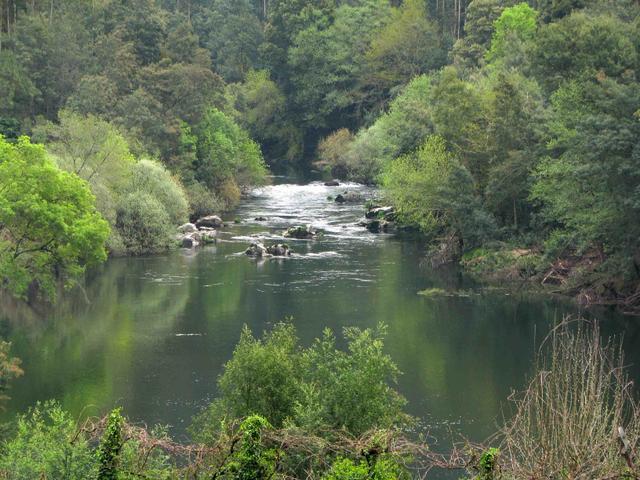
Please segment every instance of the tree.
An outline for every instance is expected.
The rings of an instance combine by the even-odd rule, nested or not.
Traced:
[[[635,219],[640,212],[640,201],[637,186],[640,179],[639,156],[640,122],[638,122],[638,107],[640,103],[640,88],[637,83],[601,76],[594,82],[583,83],[576,81],[566,84],[554,94],[551,123],[550,156],[543,160],[535,173],[535,182],[532,189],[532,199],[540,203],[542,210],[542,217],[550,234],[547,246],[550,255],[596,247],[621,262],[615,266],[616,274],[637,278],[639,266],[635,256],[640,246],[638,240],[640,233]]]
[[[226,189],[236,189],[240,186],[263,182],[266,170],[259,146],[249,138],[248,134],[242,129],[230,118],[222,112],[216,109],[210,109],[194,130],[197,141],[197,158],[195,164],[195,173],[196,179],[204,184],[210,189],[220,192],[223,197]],[[233,202],[237,201],[236,195],[230,194],[231,190],[227,190],[227,200]]]
[[[492,233],[495,227],[493,219],[482,208],[480,202],[475,193],[475,187],[472,177],[455,156],[447,151],[444,139],[438,136],[430,136],[415,153],[402,156],[392,161],[385,170],[383,176],[383,185],[385,192],[397,207],[399,217],[404,224],[416,226],[432,239],[445,235],[455,235],[463,241],[465,250],[478,245]]]
[[[69,285],[86,267],[102,262],[106,257],[104,244],[109,234],[109,226],[95,209],[95,200],[86,182],[74,174],[62,171],[48,158],[42,146],[33,144],[25,137],[21,137],[14,146],[0,137],[0,276],[3,286],[17,296],[25,298],[31,285],[52,299],[58,279]]]
[[[494,23],[494,31],[491,40],[491,47],[486,53],[485,57],[488,62],[494,62],[505,57],[514,46],[515,42],[526,42],[534,37],[537,27],[537,20],[538,12],[526,3],[520,3],[514,6],[504,9],[499,17]]]
[[[250,132],[251,137],[259,141],[265,156],[270,165],[278,165],[284,163],[294,163],[302,154],[302,134],[300,128],[296,126],[288,114],[286,96],[277,84],[271,79],[268,70],[249,71],[243,83],[232,84],[227,86],[227,97],[230,104],[229,109],[233,114],[236,121]]]
[[[394,87],[404,84],[416,76],[441,67],[445,62],[446,56],[436,24],[427,17],[427,8],[424,0],[406,0],[400,8],[394,9],[387,24],[381,28],[372,41],[367,57],[370,64],[370,80],[379,85],[385,93]]]
[[[563,82],[580,78],[594,78],[597,73],[601,71],[608,77],[619,77],[628,71],[633,71],[638,64],[637,27],[610,14],[596,15],[578,11],[558,21],[544,26],[536,36],[533,55],[534,70],[540,83],[552,94]]]

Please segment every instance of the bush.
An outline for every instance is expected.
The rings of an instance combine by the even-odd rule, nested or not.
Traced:
[[[143,192],[148,194],[157,200],[164,208],[172,225],[176,226],[186,222],[188,215],[188,203],[184,189],[178,179],[171,175],[169,171],[159,163],[149,160],[141,160],[133,166],[132,176],[128,190],[131,192]]]
[[[319,159],[315,165],[330,172],[333,177],[343,179],[348,177],[349,173],[349,167],[346,155],[350,144],[353,142],[354,136],[348,129],[344,128],[336,131],[323,139],[318,146],[318,155]]]
[[[347,344],[347,351],[336,349],[334,336],[329,329],[310,348],[302,349],[298,346],[294,326],[282,322],[257,340],[245,326],[232,358],[226,365],[218,382],[221,395],[195,421],[192,431],[200,441],[210,441],[216,437],[221,420],[232,421],[256,414],[263,416],[276,428],[289,426],[322,435],[324,431],[334,429],[344,430],[356,436],[374,428],[388,428],[406,424],[410,418],[402,412],[406,400],[391,386],[399,374],[397,366],[383,351],[386,329],[382,325],[375,330],[345,329],[344,334]]]
[[[593,327],[582,324],[576,327],[565,321],[553,331],[548,341],[549,348],[541,353],[536,372],[527,389],[516,401],[516,413],[502,430],[501,469],[510,478],[627,478],[627,465],[625,458],[632,454],[627,445],[636,445],[640,437],[640,412],[637,401],[632,395],[631,384],[624,370],[620,344],[614,341],[603,342],[597,325]]]
[[[172,243],[175,231],[169,215],[162,204],[150,194],[142,191],[127,194],[122,197],[118,206],[116,226],[123,251],[118,251],[114,253],[127,253],[135,255],[160,252],[168,249]]]
[[[83,435],[77,435],[77,427],[75,421],[56,402],[47,402],[43,404],[39,403],[24,416],[19,416],[17,422],[17,430],[14,436],[3,444],[0,459],[0,477],[9,480],[31,480],[39,478],[64,479],[83,479],[96,478],[97,472],[96,458]]]
[[[340,459],[335,462],[328,473],[322,477],[325,480],[398,480],[411,478],[405,470],[392,459],[383,458],[374,460],[371,464],[363,460],[357,463],[350,459]]]
[[[218,212],[224,208],[224,204],[215,193],[210,191],[202,184],[198,182],[195,182],[186,186],[186,192],[189,204],[189,215],[191,220],[196,220],[202,217],[213,213]]]

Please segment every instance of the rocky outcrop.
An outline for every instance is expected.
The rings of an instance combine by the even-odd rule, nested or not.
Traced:
[[[179,245],[183,248],[194,248],[198,246],[214,243],[216,241],[217,231],[214,227],[203,226],[197,227],[198,223],[194,224],[192,223],[188,223],[177,227],[178,233],[176,239]]]
[[[245,252],[246,255],[258,258],[274,256],[282,257],[291,255],[291,251],[288,245],[284,244],[275,244],[267,247],[261,242],[256,241],[249,246]]]
[[[315,229],[310,225],[306,226],[294,226],[289,228],[284,232],[283,236],[287,238],[304,239],[310,239],[315,238],[321,235],[321,232]]]
[[[365,213],[365,219],[357,224],[364,227],[372,233],[381,233],[379,232],[389,233],[395,231],[396,227],[395,221],[396,219],[396,213],[394,207],[390,206],[383,206],[373,205],[368,207]]]
[[[216,229],[224,226],[224,223],[220,217],[215,215],[211,215],[200,218],[196,221],[195,225],[197,229],[201,229],[203,227],[212,228]]]

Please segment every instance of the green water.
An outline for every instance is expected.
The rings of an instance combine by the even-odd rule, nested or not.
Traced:
[[[434,272],[420,262],[424,254],[418,242],[371,234],[353,224],[363,213],[362,204],[339,206],[325,198],[342,190],[315,184],[307,186],[279,185],[256,192],[236,213],[244,222],[224,229],[215,245],[195,251],[180,251],[156,257],[113,259],[88,279],[85,291],[71,292],[56,307],[37,313],[5,305],[0,316],[0,333],[13,342],[15,354],[22,358],[25,376],[15,381],[3,417],[7,418],[40,400],[56,398],[76,414],[97,415],[116,405],[123,406],[127,415],[138,422],[170,424],[176,437],[183,438],[191,417],[216,395],[216,379],[232,352],[244,323],[258,332],[286,316],[292,316],[302,342],[306,345],[326,327],[338,330],[345,326],[369,327],[383,320],[389,325],[388,350],[404,373],[398,386],[409,401],[409,409],[436,438],[448,438],[451,432],[482,441],[509,408],[506,399],[511,390],[521,388],[530,372],[535,349],[553,321],[576,308],[557,299],[482,288],[453,271]],[[257,262],[240,254],[255,234],[275,240],[285,226],[308,222],[328,232],[321,241],[291,241],[296,257]],[[605,310],[593,313],[606,321],[603,334],[624,333],[629,363],[636,363],[640,342],[636,319],[618,316]],[[469,290],[470,297],[424,298],[416,292],[429,287]],[[355,187],[366,196],[374,193],[363,187]],[[252,220],[260,215],[269,218],[265,223]]]

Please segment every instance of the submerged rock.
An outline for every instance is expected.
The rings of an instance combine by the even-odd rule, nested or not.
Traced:
[[[262,222],[267,221],[267,218],[262,216],[261,216],[254,218],[254,221],[258,221]]]
[[[211,227],[201,227],[198,229],[194,224],[188,223],[181,226],[177,229],[179,233],[176,237],[178,244],[183,248],[194,248],[200,245],[204,245],[213,243],[216,241],[217,231]]]
[[[322,234],[310,225],[307,226],[294,226],[289,228],[284,232],[283,236],[287,238],[306,239],[314,238]]]
[[[395,230],[395,223],[384,219],[379,219],[376,218],[372,219],[366,219],[358,223],[358,225],[364,227],[369,231],[373,233],[381,233],[379,232],[389,233]]]
[[[224,227],[224,223],[220,217],[215,215],[210,215],[201,218],[197,220],[195,226],[199,229],[203,227],[216,228]]]
[[[275,244],[267,248],[267,252],[272,255],[275,256],[289,256],[291,255],[291,251],[288,245],[286,244]]]
[[[246,255],[256,257],[262,257],[267,255],[268,253],[267,248],[260,242],[254,242],[249,246],[245,252]]]
[[[272,256],[291,256],[291,251],[288,245],[284,244],[275,244],[267,247],[261,242],[254,242],[249,246],[245,252],[246,255],[259,258],[263,257]]]

